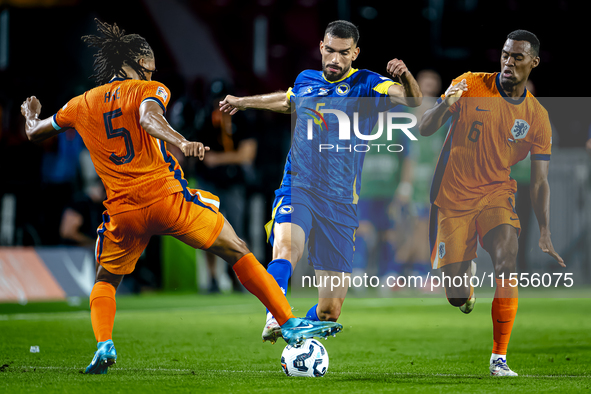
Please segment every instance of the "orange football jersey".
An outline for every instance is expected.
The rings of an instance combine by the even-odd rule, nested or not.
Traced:
[[[92,89],[72,99],[53,116],[53,128],[73,128],[77,130],[89,151],[96,170],[105,185],[107,198],[104,204],[110,215],[144,207],[152,204],[173,193],[186,190],[187,183],[184,179],[182,170],[174,158],[166,149],[165,142],[151,136],[140,126],[139,109],[141,104],[146,101],[156,102],[165,112],[171,94],[166,86],[158,82],[115,78],[111,82]]]
[[[512,193],[516,193],[516,182],[510,176],[510,167],[522,160],[531,152],[531,160],[550,160],[552,131],[547,111],[542,106],[526,88],[522,97],[517,100],[510,99],[501,88],[498,73],[474,73],[468,72],[453,80],[452,85],[459,83],[462,79],[466,79],[468,89],[457,102],[450,107],[452,122],[439,158],[435,172],[431,189],[431,202],[442,208],[458,210],[467,210],[473,208],[483,196],[503,188]]]

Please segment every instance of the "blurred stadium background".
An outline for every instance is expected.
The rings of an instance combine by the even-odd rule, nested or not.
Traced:
[[[582,43],[584,18],[577,1],[557,0],[543,2],[508,0],[426,0],[390,3],[367,0],[260,0],[256,1],[216,0],[199,1],[165,0],[86,1],[78,0],[0,0],[0,303],[89,296],[94,277],[94,232],[100,221],[102,189],[80,137],[73,129],[39,146],[27,141],[19,106],[27,96],[36,95],[43,104],[42,117],[50,116],[72,97],[92,88],[92,50],[85,47],[79,37],[96,32],[93,18],[116,23],[130,33],[143,35],[155,51],[158,72],[153,78],[169,86],[173,96],[166,115],[170,124],[187,137],[215,145],[218,154],[202,164],[177,156],[191,185],[217,193],[231,222],[261,262],[270,262],[271,254],[262,225],[270,219],[274,191],[279,184],[290,143],[290,117],[254,111],[239,114],[231,119],[231,133],[225,136],[222,115],[214,109],[225,94],[248,95],[288,89],[302,69],[320,69],[318,45],[326,25],[332,20],[347,19],[359,26],[361,54],[354,66],[384,73],[386,64],[392,57],[403,59],[413,74],[429,68],[441,76],[443,91],[452,78],[466,71],[498,71],[501,45],[510,31],[521,28],[535,32],[541,41],[541,66],[531,74],[537,97],[571,97],[569,104],[550,114],[555,129],[550,178],[552,193],[552,228],[554,245],[580,283],[591,283],[591,211],[589,195],[590,161],[585,149],[591,125],[588,95],[589,85],[582,60],[586,51]],[[169,238],[154,237],[134,273],[125,278],[121,292],[241,290],[222,263],[208,272],[207,256]],[[551,272],[558,267],[537,249],[537,224],[527,201],[528,165],[519,182],[525,186],[519,215],[529,228],[522,241],[519,265],[521,271]]]

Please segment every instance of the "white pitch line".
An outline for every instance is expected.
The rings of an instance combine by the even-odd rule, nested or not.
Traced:
[[[168,372],[205,373],[229,373],[252,374],[260,374],[283,373],[281,370],[252,371],[244,370],[209,370],[187,369],[163,368],[126,368],[112,367],[114,371],[120,370],[126,371]],[[352,375],[360,375],[365,374],[391,376],[412,376],[435,377],[473,378],[481,378],[489,375],[465,374],[446,374],[436,373],[430,374],[426,373],[394,372],[388,372],[380,373],[374,372],[336,371],[329,374]],[[580,378],[589,379],[591,376],[585,375],[519,375],[519,377],[536,378]],[[83,368],[49,366],[14,366],[10,365],[8,368],[42,369],[69,370],[82,370]]]

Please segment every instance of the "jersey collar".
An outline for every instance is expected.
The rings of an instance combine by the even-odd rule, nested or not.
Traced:
[[[351,68],[349,72],[348,72],[346,76],[336,81],[330,81],[326,79],[323,72],[322,71],[322,76],[324,80],[330,83],[337,83],[342,81],[348,78],[356,72],[359,70],[357,69]]]
[[[119,77],[115,77],[113,78],[108,82],[111,83],[115,81],[122,81],[132,79],[130,78],[123,78]]]
[[[522,96],[519,99],[515,100],[509,97],[502,88],[501,84],[500,83],[500,73],[497,73],[497,75],[495,79],[497,89],[502,97],[508,102],[515,105],[521,104],[524,100],[527,95],[527,88],[524,88],[524,92]]]

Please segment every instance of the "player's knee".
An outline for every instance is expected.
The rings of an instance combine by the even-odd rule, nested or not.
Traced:
[[[494,255],[496,260],[511,260],[517,258],[518,247],[517,243],[511,242],[504,242],[504,243],[497,245],[495,249]]]
[[[497,248],[495,253],[494,264],[496,273],[499,274],[501,273],[508,274],[516,271],[517,250],[517,246],[508,245],[504,247]]]
[[[116,289],[117,289],[122,280],[122,279],[124,275],[121,275],[113,274],[107,271],[104,267],[100,266],[99,267],[96,276],[95,284],[99,282],[105,282],[110,284]]]
[[[516,263],[515,259],[508,260],[504,259],[503,259],[496,261],[494,265],[495,271],[497,275],[503,274],[506,278],[507,277],[512,273],[516,272]]]

